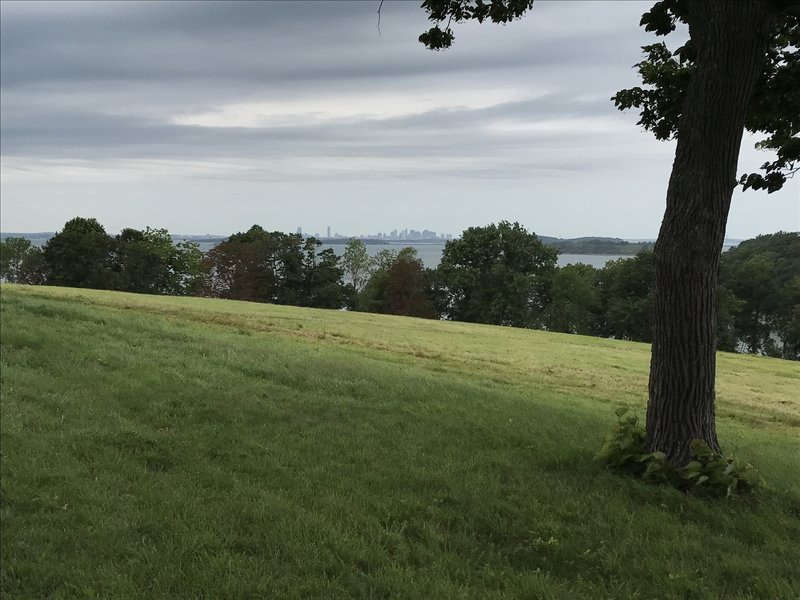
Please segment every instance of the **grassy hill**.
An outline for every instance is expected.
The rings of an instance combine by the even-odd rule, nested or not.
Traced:
[[[0,417],[0,585],[3,598],[565,598],[800,598],[800,394],[800,364],[770,359],[722,354],[719,358],[719,431],[725,450],[757,466],[772,488],[749,503],[702,500],[605,473],[591,458],[613,420],[613,407],[624,403],[643,415],[649,354],[647,345],[506,328],[191,298],[168,298],[82,290],[3,285],[1,294],[2,398]]]

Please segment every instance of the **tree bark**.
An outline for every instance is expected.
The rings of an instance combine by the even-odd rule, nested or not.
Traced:
[[[769,0],[697,0],[688,2],[690,37],[697,51],[696,71],[687,90],[678,129],[676,154],[667,194],[666,210],[654,251],[655,268],[653,338],[645,441],[649,450],[664,452],[673,465],[682,465],[690,460],[690,441],[700,438],[715,450],[719,450],[715,426],[716,306],[719,262],[732,195],[736,181],[736,171],[746,114],[757,80],[764,66],[771,22]]]

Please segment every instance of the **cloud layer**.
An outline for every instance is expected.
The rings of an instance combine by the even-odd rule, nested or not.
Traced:
[[[630,66],[640,58],[639,46],[651,40],[636,25],[648,3],[537,3],[529,17],[504,27],[468,25],[457,27],[455,48],[438,54],[425,50],[415,39],[428,26],[424,12],[412,3],[384,2],[378,31],[376,2],[254,2],[50,3],[3,3],[1,59],[3,230],[55,228],[73,215],[92,212],[112,230],[127,225],[164,225],[178,231],[230,231],[260,220],[273,228],[319,230],[334,219],[338,229],[352,233],[407,227],[429,227],[452,232],[502,218],[519,220],[537,231],[559,235],[604,234],[645,237],[656,234],[671,158],[672,146],[655,142],[635,127],[635,115],[618,114],[608,99],[618,88],[637,84]],[[791,188],[755,226],[774,229],[774,222],[794,218],[784,229],[800,226]],[[742,158],[757,165],[763,158],[748,150]]]

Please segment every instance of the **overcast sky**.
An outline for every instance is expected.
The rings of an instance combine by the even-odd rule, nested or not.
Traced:
[[[467,227],[503,220],[518,221],[536,234],[562,236],[605,235],[636,239],[657,236],[675,144],[656,141],[636,125],[636,113],[619,113],[608,99],[616,90],[638,84],[632,65],[641,59],[640,46],[654,40],[637,25],[649,2],[537,2],[529,16],[508,25],[458,25],[453,49],[437,53],[426,50],[416,39],[429,25],[417,2],[385,2],[378,31],[376,2],[5,2],[1,2],[0,227],[3,231],[55,231],[73,216],[96,217],[112,234],[124,227],[166,227],[173,233],[233,233],[257,223],[268,229],[325,233],[326,226],[347,235],[421,227],[457,234]],[[733,239],[800,228],[800,182],[796,179],[777,194],[736,191],[726,234]],[[771,155],[753,150],[753,138],[745,138],[739,172],[755,169]]]

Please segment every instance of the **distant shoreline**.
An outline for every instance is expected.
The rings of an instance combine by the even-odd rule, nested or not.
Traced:
[[[597,237],[557,238],[546,236],[539,236],[543,243],[558,250],[562,254],[597,256],[617,255],[622,256],[632,256],[643,250],[651,250],[656,240],[624,240],[619,238]],[[354,237],[343,237],[331,238],[317,238],[323,245],[336,246],[346,245],[352,239],[357,239],[370,246],[445,245],[448,240],[437,238],[415,239],[385,239]],[[229,236],[185,234],[172,234],[172,238],[175,243],[183,241],[216,245],[227,240]],[[56,232],[0,232],[0,240],[10,237],[21,237],[29,240],[35,245],[43,245]],[[723,251],[736,246],[741,240],[725,240]]]

